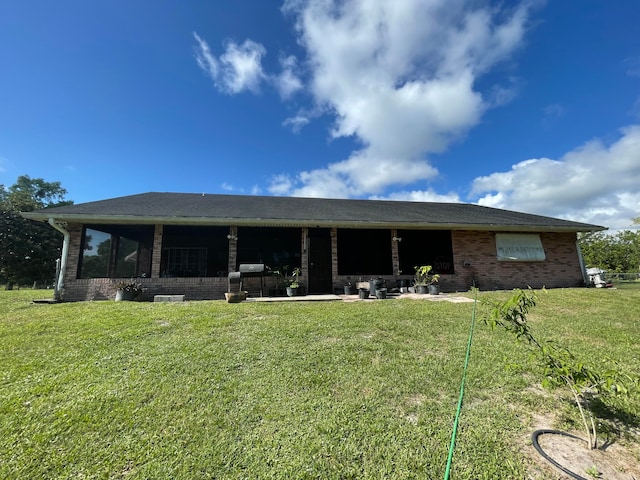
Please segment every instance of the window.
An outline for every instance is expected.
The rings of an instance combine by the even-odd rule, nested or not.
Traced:
[[[540,238],[539,234],[522,234],[496,233],[496,240],[497,259],[501,261],[517,261],[522,262],[545,261],[545,253]]]
[[[274,270],[284,270],[285,265],[290,273],[295,268],[301,267],[301,247],[302,239],[301,228],[238,227],[238,245],[237,264],[259,263],[264,264]]]
[[[228,227],[190,226],[167,225],[163,229],[163,245],[160,269],[160,275],[166,277],[201,277],[226,276],[228,268],[229,242],[227,235],[229,231]]]
[[[82,259],[81,278],[109,277],[108,273],[109,261],[111,253],[111,234],[97,230],[86,228],[84,236],[84,240],[82,254]]]
[[[398,245],[400,269],[403,275],[412,275],[415,271],[413,267],[423,265],[431,265],[435,273],[444,274],[453,274],[454,270],[452,249],[451,232],[447,230],[398,230],[397,236],[402,238]]]
[[[338,275],[393,275],[393,265],[391,249],[391,235],[390,230],[382,229],[338,229],[337,235],[338,247]]]
[[[166,261],[165,268],[161,276],[170,277],[199,277],[206,276],[207,252],[207,248],[167,248],[163,250],[163,256]]]
[[[86,226],[83,234],[82,251],[80,261],[79,278],[115,278],[141,276],[146,276],[150,274],[151,251],[153,240],[153,227],[148,226],[134,227],[126,226],[111,225],[107,226]]]

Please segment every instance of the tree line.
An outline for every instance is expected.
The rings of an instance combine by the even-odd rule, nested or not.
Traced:
[[[29,220],[22,217],[19,212],[28,212],[44,208],[73,204],[64,198],[67,192],[59,182],[47,182],[40,178],[32,178],[25,175],[19,177],[14,185],[7,188],[0,184],[0,281],[10,288],[14,285],[30,285],[35,282],[43,284],[52,284],[55,276],[56,259],[60,257],[63,238],[62,234],[46,223]]]
[[[579,244],[587,267],[597,267],[612,273],[636,273],[640,272],[640,231],[623,230],[613,234],[609,234],[601,232],[594,232],[581,235],[579,239]],[[633,222],[640,223],[640,218],[636,218]]]

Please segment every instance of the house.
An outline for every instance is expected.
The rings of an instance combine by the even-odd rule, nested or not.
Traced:
[[[347,283],[382,276],[391,287],[412,281],[415,266],[429,264],[439,274],[442,291],[467,291],[473,284],[484,290],[524,287],[574,287],[586,284],[584,267],[577,242],[577,232],[604,230],[600,226],[462,203],[445,203],[169,193],[146,193],[24,213],[25,218],[47,222],[64,234],[62,266],[56,292],[66,301],[112,299],[118,279],[137,277],[144,286],[147,298],[157,294],[184,294],[186,299],[222,299],[228,288],[228,273],[237,271],[240,264],[263,264],[275,271],[299,267],[308,293],[333,293]],[[264,278],[266,295],[277,289],[277,277]],[[249,290],[259,288],[249,278],[246,285]]]

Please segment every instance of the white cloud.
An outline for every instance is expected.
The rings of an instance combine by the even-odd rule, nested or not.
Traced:
[[[406,185],[431,178],[438,173],[428,162],[427,154],[442,151],[476,125],[487,108],[506,102],[514,95],[513,87],[492,86],[488,100],[474,87],[477,79],[499,62],[507,59],[522,42],[528,11],[526,3],[511,11],[500,11],[496,8],[474,8],[460,0],[406,0],[394,2],[383,0],[349,0],[339,3],[327,0],[288,0],[282,10],[294,16],[300,44],[306,49],[310,76],[310,88],[316,103],[335,117],[332,137],[354,137],[363,147],[352,153],[348,159],[317,169],[300,173],[292,184],[291,194],[310,196],[350,196],[382,193],[390,185]],[[284,123],[299,128],[303,123],[301,115],[298,120],[289,119]]]
[[[460,203],[462,202],[458,194],[451,192],[447,194],[441,194],[437,193],[431,189],[424,191],[417,190],[409,191],[398,191],[386,196],[374,196],[369,198],[376,200],[388,200],[403,201],[426,202]]]
[[[526,160],[512,166],[511,170],[476,178],[472,186],[472,195],[479,196],[477,202],[482,205],[535,213],[601,225],[614,229],[630,228],[632,219],[640,214],[640,125],[632,125],[621,130],[621,137],[616,141],[607,146],[597,139],[567,153],[558,160],[543,158]]]
[[[213,54],[207,42],[194,32],[194,37],[197,43],[195,47],[195,57],[198,65],[214,83],[221,92],[229,94],[236,94],[246,90],[254,93],[258,93],[263,82],[268,82],[276,88],[283,100],[288,99],[303,88],[303,84],[298,74],[298,68],[295,56],[289,56],[280,58],[281,72],[275,76],[265,73],[262,67],[262,59],[267,52],[264,46],[248,38],[240,45],[232,41],[226,41],[225,50],[218,58]]]
[[[226,182],[223,182],[221,186],[222,189],[230,192],[235,190],[235,187],[232,185]]]
[[[541,121],[541,125],[546,129],[550,129],[554,127],[560,118],[564,116],[566,112],[566,108],[559,104],[551,104],[544,107],[543,112],[544,115]]]
[[[302,128],[310,122],[310,118],[305,115],[299,114],[288,118],[283,122],[283,126],[290,127],[294,133],[299,133]]]
[[[293,56],[289,56],[280,59],[280,64],[282,69],[281,73],[273,78],[273,81],[282,99],[287,100],[294,94],[303,88],[303,84],[302,81],[296,72],[297,68],[297,59]]]
[[[514,99],[518,94],[520,87],[517,79],[511,78],[509,86],[499,85],[494,85],[491,89],[488,96],[487,103],[492,107],[498,107],[506,105]]]
[[[292,185],[292,181],[289,175],[285,174],[278,174],[280,175],[275,175],[271,178],[270,183],[268,190],[271,194],[276,195],[283,195],[287,194],[290,190]]]
[[[261,63],[262,58],[266,53],[266,49],[260,44],[248,39],[239,45],[232,41],[228,41],[225,46],[225,52],[218,58],[212,53],[208,44],[194,32],[193,36],[196,40],[195,55],[198,65],[211,79],[220,91],[230,94],[236,94],[246,90],[257,93],[261,83],[265,78]]]
[[[194,37],[199,45],[195,49],[196,60],[201,69],[215,82],[218,79],[220,67],[217,58],[212,54],[209,46],[197,33],[193,32]]]
[[[556,104],[551,104],[544,107],[543,111],[546,117],[558,118],[564,115],[566,111],[566,110],[562,105]]]

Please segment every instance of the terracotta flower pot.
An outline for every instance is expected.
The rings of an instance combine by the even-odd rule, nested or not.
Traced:
[[[224,294],[228,303],[239,303],[245,300],[246,300],[246,292],[227,292]]]

